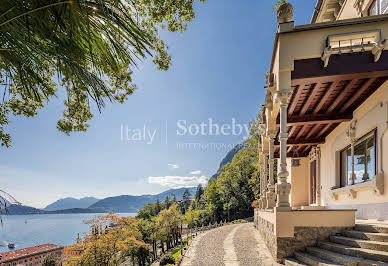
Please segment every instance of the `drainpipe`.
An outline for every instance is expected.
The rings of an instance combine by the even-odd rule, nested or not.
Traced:
[[[386,107],[387,116],[386,119],[386,125],[385,129],[382,134],[380,138],[380,145],[381,159],[380,168],[381,166],[381,171],[382,175],[384,173],[383,166],[383,138],[386,133],[388,130],[388,102],[385,103]]]

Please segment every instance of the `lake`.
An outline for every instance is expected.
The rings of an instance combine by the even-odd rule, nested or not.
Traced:
[[[15,249],[17,249],[46,243],[50,243],[64,246],[74,244],[78,234],[78,232],[82,238],[83,233],[89,231],[89,226],[83,222],[101,214],[86,214],[55,214],[33,215],[18,215],[2,216],[3,224],[0,224],[0,252],[9,251],[7,244],[9,242],[14,242],[16,246]],[[119,216],[135,216],[137,213],[123,213]]]

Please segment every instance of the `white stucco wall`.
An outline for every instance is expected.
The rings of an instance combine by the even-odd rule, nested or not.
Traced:
[[[387,178],[388,166],[388,132],[384,135],[383,142],[383,150],[384,158],[381,162],[381,137],[387,126],[388,105],[388,82],[386,82],[354,112],[354,117],[357,121],[356,128],[356,134],[357,138],[362,136],[377,127],[377,155],[378,173],[384,172],[384,195],[378,195],[372,190],[359,191],[355,199],[346,194],[339,194],[337,201],[332,196],[332,187],[339,186],[339,167],[338,152],[350,144],[346,137],[346,131],[350,122],[340,124],[326,139],[325,144],[320,145],[321,149],[321,182],[322,204],[332,208],[356,208],[360,210],[356,213],[358,218],[367,218],[388,219],[388,182]]]

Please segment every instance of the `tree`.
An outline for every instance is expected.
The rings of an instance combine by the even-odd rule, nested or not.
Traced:
[[[190,200],[192,195],[191,194],[189,190],[187,189],[185,189],[182,197],[183,208],[183,212],[184,214],[189,207],[190,205]]]
[[[170,200],[168,196],[166,196],[165,201],[164,205],[165,203],[165,209],[168,209],[169,208],[171,204],[170,205]]]
[[[41,266],[58,266],[62,265],[60,258],[56,255],[54,254],[50,254],[45,257],[44,258],[42,262]]]
[[[175,203],[177,202],[176,196],[173,192],[171,195],[172,195],[172,202]]]
[[[217,187],[219,192],[220,200],[223,205],[223,209],[226,216],[229,221],[235,219],[248,217],[253,215],[253,210],[251,207],[251,202],[256,198],[253,192],[253,188],[250,181],[257,172],[258,168],[257,143],[254,139],[247,140],[247,145],[236,154],[231,163],[224,166],[224,170],[218,178],[217,181]]]
[[[0,143],[8,148],[11,143],[11,136],[5,132],[5,127],[13,115],[34,116],[51,99],[59,95],[65,95],[63,117],[57,123],[57,128],[66,134],[76,131],[85,131],[88,127],[88,121],[93,117],[92,102],[100,112],[107,102],[116,102],[123,103],[136,87],[132,79],[132,70],[142,60],[149,56],[153,56],[153,61],[160,70],[167,70],[171,64],[171,57],[167,51],[168,47],[159,35],[159,31],[166,28],[169,32],[184,32],[189,22],[195,18],[193,7],[195,0],[170,1],[164,0],[114,0],[110,1],[92,0],[27,0],[23,1],[3,0],[0,7],[0,83],[3,89],[0,107]]]
[[[199,201],[201,197],[204,192],[204,190],[202,186],[202,184],[198,184],[195,195],[195,200],[198,202]]]
[[[130,258],[133,264],[145,265],[148,259],[149,253],[149,246],[142,241],[142,236],[140,232],[135,218],[131,217],[119,217],[111,212],[106,215],[101,215],[87,222],[90,226],[90,233],[85,235],[83,240],[78,244],[75,244],[84,250],[79,257],[77,257],[70,261],[70,265],[96,266],[94,265],[104,266],[117,265],[128,258]]]
[[[157,257],[157,241],[156,223],[156,219],[154,216],[153,218],[148,220],[144,219],[137,219],[138,227],[142,235],[142,240],[152,246],[152,258],[155,260]]]
[[[199,223],[200,211],[195,209],[191,207],[186,211],[185,216],[185,221],[188,225],[189,228],[194,228],[194,227],[199,225]]]
[[[157,198],[156,205],[156,214],[160,214],[159,213],[162,209],[160,202],[159,198],[158,200]]]
[[[169,209],[165,209],[161,211],[156,219],[156,231],[159,239],[162,244],[162,252],[164,252],[164,243],[166,244],[166,248],[169,249],[177,244],[180,236],[180,227],[182,223],[182,216],[178,210],[178,206],[174,204]]]
[[[211,221],[215,222],[224,218],[222,215],[223,215],[223,210],[222,203],[220,199],[219,191],[217,185],[217,179],[211,178],[208,183],[206,187],[202,198],[203,198],[205,205],[205,209],[202,216],[203,216],[200,223],[205,224]]]

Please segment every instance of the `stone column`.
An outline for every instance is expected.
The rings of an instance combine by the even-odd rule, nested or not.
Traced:
[[[280,132],[279,136],[280,148],[280,168],[278,172],[278,182],[276,186],[277,201],[276,210],[279,211],[290,211],[291,209],[290,201],[289,197],[291,188],[291,184],[287,182],[287,178],[289,174],[287,170],[287,164],[286,160],[287,154],[287,141],[288,137],[287,128],[287,111],[290,94],[289,89],[284,91],[278,91],[277,95],[277,99],[280,103]]]
[[[264,195],[265,191],[264,186],[264,168],[263,157],[261,154],[260,174],[260,178],[261,182],[260,183],[260,192],[261,190],[260,199],[260,207],[261,209],[265,208],[264,203]]]
[[[355,169],[354,154],[354,145],[355,143],[352,139],[351,146],[351,155],[352,161],[351,159],[352,165],[352,167],[351,180],[353,186],[355,183],[356,176],[355,175]]]
[[[270,209],[274,208],[276,199],[275,188],[274,167],[274,140],[276,136],[276,132],[271,132],[268,134],[269,140],[269,176],[268,191],[266,195],[267,201],[267,208]]]
[[[309,168],[311,168],[311,164],[314,160],[316,162],[315,166],[316,178],[316,204],[317,206],[321,206],[321,190],[320,167],[320,149],[318,146],[312,148],[309,154]]]
[[[263,180],[263,190],[262,203],[263,209],[267,208],[267,199],[266,195],[267,191],[267,185],[268,167],[268,155],[264,153],[263,160],[263,176],[262,174]]]
[[[317,159],[316,166],[316,179],[317,177],[316,184],[316,202],[318,206],[321,206],[321,174],[320,169],[321,171],[320,157],[321,155],[320,148],[319,145],[316,149],[316,161]]]
[[[351,151],[352,163],[352,167],[351,180],[352,184],[354,184],[356,179],[354,163],[354,147],[356,140],[355,135],[356,137],[356,128],[357,120],[352,120],[349,125],[348,129],[346,133],[348,139],[351,143]]]

